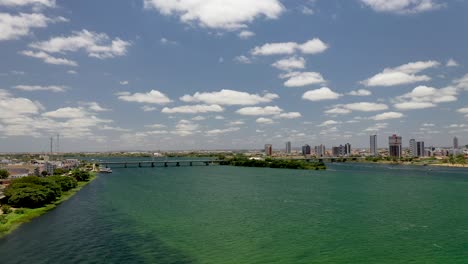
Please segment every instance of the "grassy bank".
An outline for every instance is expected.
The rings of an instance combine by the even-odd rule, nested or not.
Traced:
[[[70,198],[85,186],[97,178],[96,174],[92,173],[89,181],[85,182],[78,182],[77,187],[68,191],[63,193],[61,197],[52,203],[47,205],[43,207],[31,209],[27,208],[21,208],[13,209],[13,212],[6,214],[6,223],[0,223],[0,238],[10,233],[16,229],[22,224],[30,221],[35,218],[44,214],[49,211],[53,210],[55,208],[60,204]]]
[[[278,159],[266,159],[264,160],[248,159],[244,157],[235,157],[237,158],[226,159],[221,161],[220,165],[236,166],[245,167],[253,167],[274,168],[291,169],[314,170],[325,170],[326,168],[325,164],[320,162],[309,162],[296,160]]]

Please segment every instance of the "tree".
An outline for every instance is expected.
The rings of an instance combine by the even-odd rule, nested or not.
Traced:
[[[48,172],[46,171],[42,171],[41,174],[44,178],[45,177],[48,175]]]
[[[76,179],[78,181],[89,181],[89,180],[91,177],[90,173],[86,171],[76,170],[75,169],[72,173],[72,177]]]
[[[0,169],[0,179],[7,179],[9,176],[10,175],[8,171],[4,169]]]
[[[77,187],[77,181],[75,178],[66,176],[59,176],[55,175],[55,176],[48,177],[47,179],[51,180],[58,184],[63,192],[64,192]]]

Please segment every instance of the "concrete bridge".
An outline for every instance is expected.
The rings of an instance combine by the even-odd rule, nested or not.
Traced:
[[[98,162],[99,165],[104,167],[115,166],[121,166],[125,168],[132,167],[166,167],[173,166],[177,167],[182,166],[190,166],[203,165],[207,166],[213,164],[219,164],[220,160],[165,160],[163,161],[106,161]]]

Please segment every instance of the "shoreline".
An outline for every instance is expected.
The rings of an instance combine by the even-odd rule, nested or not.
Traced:
[[[467,168],[468,170],[468,164],[460,164],[440,163],[421,163],[401,162],[383,161],[379,161],[375,162],[371,161],[349,161],[346,163],[356,163],[375,164],[395,165],[412,166],[431,166],[442,167],[461,168]]]
[[[98,174],[97,172],[91,172],[91,178],[86,182],[78,182],[77,187],[66,192],[62,194],[60,198],[54,202],[43,207],[30,209],[31,208],[14,208],[14,211],[6,215],[7,223],[3,224],[0,223],[0,239],[6,236],[18,228],[24,223],[30,222],[35,218],[40,216],[54,209],[62,203],[66,201],[72,197],[77,193],[84,187],[96,179]],[[20,209],[25,211],[23,214],[16,214],[15,211]]]

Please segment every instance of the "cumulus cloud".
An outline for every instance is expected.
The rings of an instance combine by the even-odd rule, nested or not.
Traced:
[[[348,95],[357,96],[368,96],[372,95],[372,92],[368,90],[362,89],[358,89],[360,90],[355,90],[348,93]]]
[[[54,37],[47,41],[37,42],[32,43],[28,46],[33,49],[48,53],[58,53],[62,54],[68,52],[75,52],[81,50],[85,51],[88,55],[90,57],[101,59],[111,58],[126,55],[127,50],[131,43],[117,38],[111,40],[107,34],[94,32],[83,29],[82,31],[76,31],[70,36],[66,36]]]
[[[217,129],[209,130],[205,132],[208,135],[217,135],[229,133],[234,132],[240,130],[240,128],[234,127],[230,127],[232,128],[221,129]]]
[[[261,117],[257,119],[256,118],[256,123],[261,124],[272,124],[275,122],[272,119],[268,118]]]
[[[26,14],[28,13],[21,13],[17,15],[14,15],[6,13],[0,13],[0,41],[14,40],[27,35],[31,34],[31,30],[34,28],[46,28],[48,24],[52,23],[63,22],[69,21],[63,17],[53,18],[49,18],[42,14],[38,13]],[[14,1],[7,1],[12,3]]]
[[[341,114],[348,114],[352,112],[351,110],[345,108],[339,107],[334,107],[325,111],[326,114],[334,114],[332,115]]]
[[[445,5],[436,0],[361,0],[362,3],[371,8],[375,11],[380,12],[400,14],[412,14],[425,12],[442,8]]]
[[[455,67],[459,66],[458,62],[451,58],[451,59],[448,60],[446,64],[446,67]]]
[[[14,7],[31,6],[41,6],[45,7],[52,8],[56,6],[56,0],[0,0],[0,6]]]
[[[242,64],[251,64],[252,62],[253,61],[249,58],[243,55],[241,55],[236,57],[235,56],[234,61]]]
[[[318,126],[318,127],[322,127],[336,125],[341,123],[341,122],[333,120],[329,120],[325,121],[319,125]]]
[[[303,99],[313,101],[330,100],[337,99],[343,95],[340,94],[332,91],[330,88],[326,87],[322,87],[322,88],[305,92],[302,97]]]
[[[386,113],[379,114],[372,117],[370,118],[377,121],[378,121],[390,119],[396,119],[404,117],[405,116],[401,113],[397,112],[384,112]]]
[[[242,115],[255,116],[276,115],[277,115],[281,114],[283,110],[277,106],[267,106],[265,107],[245,107],[240,109],[235,112]]]
[[[344,108],[347,109],[354,111],[368,112],[377,111],[387,110],[388,108],[388,106],[384,104],[378,103],[363,102],[360,102],[356,103],[352,103],[343,105]]]
[[[110,111],[110,109],[102,107],[99,103],[95,102],[81,102],[81,106],[82,105],[86,107],[90,110],[96,112],[101,112]]]
[[[74,66],[72,67],[78,66],[78,62],[64,58],[58,58],[46,53],[41,51],[37,52],[32,51],[28,50],[24,50],[26,51],[22,51],[19,53],[25,56],[36,58],[43,60],[44,62],[48,64],[59,65]]]
[[[68,87],[64,86],[51,85],[49,86],[30,85],[29,85],[18,85],[14,87],[16,89],[26,91],[42,91],[61,92],[65,92]]]
[[[60,108],[56,110],[48,112],[43,113],[42,115],[46,117],[57,118],[64,118],[68,119],[75,118],[81,118],[86,117],[87,113],[83,108],[67,107],[63,107],[65,108]]]
[[[282,79],[288,79],[283,83],[287,87],[300,87],[315,84],[322,84],[326,82],[322,75],[320,73],[316,72],[288,72],[290,73],[281,74],[279,77]]]
[[[297,112],[289,112],[285,113],[282,113],[276,116],[275,117],[275,118],[290,119],[294,119],[302,117],[301,113]]]
[[[435,107],[438,103],[451,102],[456,101],[458,92],[456,87],[448,87],[437,89],[432,87],[422,86],[418,86],[410,92],[403,95],[399,96],[394,100],[394,106],[398,109],[402,110],[421,109]]]
[[[155,90],[151,90],[150,92],[144,93],[136,93],[132,94],[129,92],[123,92],[117,93],[119,99],[123,101],[132,102],[142,103],[155,104],[166,104],[172,102],[172,100],[170,99],[164,94],[159,91]]]
[[[43,108],[41,104],[37,102],[31,101],[30,99],[18,97],[15,97],[7,91],[0,89],[0,113],[1,111],[0,119],[7,119],[30,115],[34,114],[38,114],[41,109]]]
[[[238,34],[239,38],[243,39],[247,39],[252,37],[255,36],[255,33],[251,31],[245,30],[242,31]]]
[[[455,84],[457,88],[466,90],[467,92],[468,90],[468,74],[465,74],[462,78],[458,79],[455,80],[454,83]]]
[[[393,68],[387,68],[383,70],[383,72],[377,74],[364,81],[361,81],[362,84],[366,86],[394,86],[398,85],[415,83],[418,82],[429,81],[432,79],[426,75],[418,75],[420,72],[430,68],[438,67],[440,63],[436,61],[419,61],[417,62],[413,62],[406,64]]]
[[[304,58],[302,57],[290,57],[280,60],[279,60],[272,64],[272,66],[280,70],[287,71],[293,70],[296,69],[304,69],[306,65],[306,62]]]
[[[202,27],[217,29],[234,30],[246,28],[247,24],[259,17],[265,17],[268,19],[277,19],[285,9],[279,0],[259,0],[255,1],[247,0],[238,0],[234,1],[226,0],[180,0],[176,1],[170,0],[144,0],[144,7],[147,9],[155,9],[164,15],[171,15],[178,16],[182,22],[190,24],[195,23]]]
[[[466,108],[461,108],[456,111],[463,114],[468,114],[468,107],[464,107]]]
[[[188,136],[198,132],[199,126],[199,125],[189,120],[180,120],[175,127],[175,131],[171,132],[174,134],[181,136]]]
[[[364,132],[375,132],[379,131],[388,127],[388,123],[376,123],[376,124],[365,129]]]
[[[197,92],[193,95],[185,95],[180,98],[181,101],[188,102],[201,102],[207,104],[230,105],[255,105],[261,103],[267,103],[271,102],[275,99],[279,98],[278,94],[268,93],[262,95],[254,94],[250,94],[246,92],[235,91],[235,90],[224,89],[217,92]]]
[[[261,46],[257,46],[251,50],[251,54],[255,56],[281,55],[288,55],[292,54],[296,52],[301,52],[305,54],[316,54],[324,52],[328,49],[328,45],[318,38],[314,38],[302,44],[294,42],[267,43]]]
[[[175,113],[190,114],[204,113],[213,112],[223,112],[224,108],[219,105],[214,104],[212,105],[189,105],[174,107],[172,108],[166,107],[162,109],[162,113],[171,114]]]

